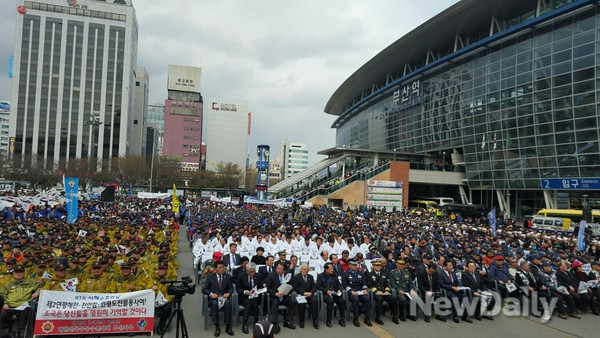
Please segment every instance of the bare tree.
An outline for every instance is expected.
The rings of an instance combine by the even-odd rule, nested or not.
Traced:
[[[51,166],[46,166],[44,159],[36,155],[24,155],[26,156],[15,155],[10,167],[7,170],[5,176],[11,180],[28,182],[33,190],[49,188],[57,184],[62,179],[55,175]]]
[[[225,163],[221,161],[217,166],[217,175],[221,182],[221,187],[228,189],[235,189],[240,187],[241,179],[241,170],[238,165],[230,162]]]
[[[127,189],[132,189],[136,185],[146,182],[149,175],[149,168],[146,162],[146,158],[143,156],[126,156],[118,158],[117,164],[118,168],[116,172],[116,177],[119,184]]]
[[[184,180],[184,176],[181,169],[180,159],[175,157],[162,157],[157,160],[155,159],[154,167],[153,172],[153,185],[157,191],[165,191],[169,188],[171,188],[174,183],[181,187]]]

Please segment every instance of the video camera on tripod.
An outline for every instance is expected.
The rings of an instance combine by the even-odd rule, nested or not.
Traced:
[[[172,295],[176,297],[182,297],[187,294],[191,295],[195,293],[195,284],[190,276],[186,276],[179,280],[162,280],[161,283],[164,284],[172,284],[167,287],[167,291],[168,295]]]

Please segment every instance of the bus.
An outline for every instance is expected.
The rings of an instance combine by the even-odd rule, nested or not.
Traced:
[[[457,213],[464,217],[479,218],[487,215],[487,211],[485,205],[473,204],[446,204],[440,208],[445,211],[448,216],[452,213]]]
[[[450,197],[422,197],[421,200],[427,200],[435,202],[437,205],[442,206],[446,205],[447,204],[452,204],[454,203],[454,199]]]
[[[583,211],[575,209],[542,209],[537,212],[537,215],[547,217],[554,217],[566,219],[570,219],[573,222],[579,223],[583,217]],[[600,210],[592,210],[592,223],[600,223]]]
[[[412,208],[417,208],[426,210],[428,212],[432,212],[438,209],[439,205],[437,205],[434,201],[428,200],[409,200],[409,207]]]

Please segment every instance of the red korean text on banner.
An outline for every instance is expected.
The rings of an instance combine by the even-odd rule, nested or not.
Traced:
[[[151,290],[146,290],[128,293],[114,294],[63,292],[42,290],[39,297],[34,330],[34,335],[74,335],[91,334],[152,332],[154,327],[154,303],[155,293]]]

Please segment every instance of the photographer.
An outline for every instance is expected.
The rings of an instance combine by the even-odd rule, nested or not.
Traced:
[[[230,335],[234,335],[231,324],[232,324],[232,305],[230,299],[230,297],[233,292],[233,286],[232,277],[226,273],[225,263],[221,260],[217,260],[215,263],[215,272],[207,276],[207,278],[203,288],[203,293],[208,296],[208,304],[215,327],[214,337],[218,337],[221,331],[219,324],[219,310],[222,308],[224,312],[224,318],[226,326],[226,332]],[[219,305],[219,298],[222,298],[223,303],[221,307]]]
[[[149,281],[147,288],[151,288],[157,296],[160,291],[167,303],[161,304],[156,304],[155,311],[155,316],[159,319],[157,328],[157,332],[162,333],[166,328],[166,323],[172,311],[172,305],[173,295],[169,295],[167,290],[168,288],[168,284],[163,284],[163,280],[167,278],[168,272],[168,263],[162,262],[158,264],[158,268]]]

